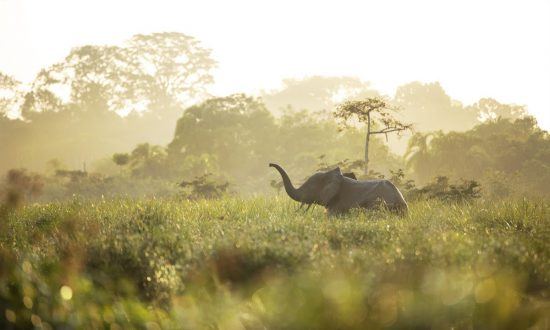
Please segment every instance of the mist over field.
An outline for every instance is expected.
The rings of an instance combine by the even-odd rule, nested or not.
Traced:
[[[415,4],[359,3],[255,5],[236,1],[233,7],[214,2],[209,5],[121,1],[111,7],[56,0],[49,5],[0,0],[0,38],[0,312],[0,328],[134,328],[305,329],[425,328],[550,329],[550,137],[548,130],[550,59],[548,19],[542,3],[449,4],[448,9],[426,0]],[[80,13],[87,5],[90,15],[105,15],[103,25],[93,25]],[[266,9],[288,18],[275,30]],[[361,10],[373,18],[364,25],[349,22]],[[523,14],[515,35],[507,25],[515,12]],[[456,29],[457,17],[469,17],[471,25]],[[440,49],[454,44],[458,46],[452,54]],[[405,9],[425,19],[412,21]],[[30,57],[28,46],[43,50]],[[371,32],[382,22],[393,26]],[[219,16],[223,8],[233,19]],[[175,10],[189,20],[182,23]],[[332,28],[321,17],[334,20]]]

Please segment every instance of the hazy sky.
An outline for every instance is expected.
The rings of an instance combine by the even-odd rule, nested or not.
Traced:
[[[550,0],[499,1],[409,1],[319,1],[276,0],[272,1],[219,0],[184,1],[90,0],[0,0],[0,70],[25,81],[31,81],[39,69],[62,59],[72,47],[87,44],[119,43],[138,33],[176,31],[195,36],[207,47],[213,49],[213,57],[220,63],[215,75],[214,93],[221,94],[242,91],[250,93],[278,87],[282,78],[315,75],[347,75],[359,77],[391,96],[397,86],[415,80],[427,82],[438,81],[452,97],[471,104],[481,97],[493,97],[502,102],[528,105],[529,112],[534,113],[544,128],[550,129]]]

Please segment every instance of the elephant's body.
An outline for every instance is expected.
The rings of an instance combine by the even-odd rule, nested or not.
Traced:
[[[395,185],[388,180],[375,180],[359,181],[344,177],[342,184],[341,192],[331,199],[326,206],[327,210],[332,213],[341,213],[353,208],[370,208],[376,206],[379,201],[383,201],[387,207],[393,210],[406,210],[408,206],[401,193]]]
[[[353,208],[370,208],[378,204],[378,201],[382,201],[388,207],[393,210],[401,212],[406,212],[408,208],[407,204],[398,188],[388,180],[374,180],[360,181],[353,179],[349,174],[343,175],[339,168],[330,171],[317,173],[312,176],[299,188],[294,188],[286,172],[278,164],[270,164],[270,166],[275,168],[281,174],[286,192],[293,199],[305,204],[316,204],[324,206],[331,213],[340,213],[345,212]]]

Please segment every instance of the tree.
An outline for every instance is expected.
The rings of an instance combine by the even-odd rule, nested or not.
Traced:
[[[23,116],[27,118],[34,112],[66,110],[71,107],[82,110],[103,111],[116,111],[121,109],[130,97],[130,93],[124,86],[124,80],[131,80],[128,71],[128,63],[123,56],[120,46],[96,46],[88,45],[75,48],[61,61],[47,68],[41,70],[33,82],[29,92],[26,96],[26,100],[23,110]]]
[[[147,103],[147,109],[162,112],[176,108],[205,93],[205,86],[214,82],[210,70],[217,64],[210,56],[211,51],[201,46],[199,41],[192,37],[181,33],[173,32],[155,33],[148,35],[135,35],[123,50],[130,65],[132,75],[136,77],[135,86],[136,102],[143,102]]]
[[[22,99],[21,91],[20,87],[21,83],[12,77],[6,74],[0,72],[0,117],[5,116],[13,116],[14,112],[17,112],[18,105]]]
[[[409,139],[407,149],[404,155],[407,167],[413,169],[416,175],[417,179],[424,180],[431,179],[430,175],[433,175],[433,168],[432,164],[426,161],[430,156],[430,141],[435,137],[442,135],[442,132],[430,133],[423,133],[417,132]]]
[[[123,166],[127,165],[130,161],[130,155],[126,153],[114,153],[112,157],[113,162],[122,169]]]
[[[476,103],[469,107],[470,111],[474,112],[478,114],[479,119],[484,120],[494,120],[498,118],[511,119],[519,119],[527,117],[527,112],[524,106],[511,104],[503,104],[491,98],[482,98]]]
[[[531,116],[520,119],[513,120],[500,118],[495,120],[488,120],[472,129],[465,132],[452,132],[445,134],[439,131],[429,135],[419,134],[413,136],[407,154],[407,164],[417,180],[421,183],[429,182],[436,175],[445,176],[453,180],[474,180],[480,182],[483,186],[485,191],[499,197],[512,192],[520,196],[533,195],[546,195],[550,194],[549,184],[550,180],[550,135],[538,127],[536,121]]]
[[[120,166],[124,166],[128,164],[130,159],[130,155],[126,153],[117,153],[113,155],[113,161],[116,165]]]
[[[177,122],[174,138],[167,149],[173,163],[182,165],[188,157],[199,157],[203,155],[214,155],[210,160],[215,162],[214,167],[223,164],[223,171],[231,176],[235,181],[244,181],[254,176],[259,177],[263,172],[263,166],[273,153],[277,130],[274,118],[259,99],[240,94],[214,98],[188,108]]]
[[[166,145],[173,136],[174,123],[184,110],[185,104],[204,92],[206,84],[212,80],[209,69],[213,67],[213,62],[209,57],[209,50],[203,48],[196,39],[177,33],[162,33],[137,36],[125,44],[100,46],[90,45],[74,48],[62,59],[41,71],[29,86],[19,84],[7,75],[0,74],[0,140],[10,142],[0,145],[0,171],[23,166],[34,171],[43,170],[47,159],[56,158],[72,165],[105,157],[121,150],[127,150],[144,140],[157,145]],[[9,115],[18,116],[20,120],[9,120]]]
[[[166,168],[166,152],[163,147],[156,145],[151,145],[148,143],[143,143],[136,146],[129,156],[130,164],[132,168],[132,175],[138,177],[149,177],[156,178],[165,177],[169,174]]]
[[[395,105],[400,107],[403,120],[415,123],[415,130],[420,131],[432,131],[436,130],[451,131],[463,131],[471,128],[479,123],[479,113],[470,107],[464,107],[461,102],[454,100],[449,96],[438,82],[428,83],[412,82],[398,87],[392,101]]]
[[[40,72],[36,78],[27,99],[27,110],[47,110],[69,105],[79,105],[80,107],[114,111],[125,113],[136,110],[146,110],[164,113],[171,109],[177,109],[184,103],[204,92],[206,85],[214,82],[210,71],[216,63],[210,57],[210,50],[203,48],[195,38],[179,33],[155,33],[148,35],[136,35],[123,46],[96,46],[90,45],[74,48],[64,60]]]
[[[374,98],[367,98],[363,100],[353,101],[347,101],[339,105],[334,115],[342,121],[343,126],[347,126],[351,120],[355,118],[361,123],[367,124],[367,131],[365,144],[364,163],[364,174],[368,175],[369,151],[369,146],[371,135],[383,134],[387,136],[390,133],[396,132],[399,134],[404,131],[412,129],[412,124],[405,124],[391,115],[398,109],[393,107],[381,98],[376,97]]]
[[[11,199],[13,205],[17,205],[21,201],[23,196],[28,200],[41,194],[44,186],[43,178],[39,174],[33,173],[29,173],[24,169],[10,169],[6,176],[6,181],[7,197]]]

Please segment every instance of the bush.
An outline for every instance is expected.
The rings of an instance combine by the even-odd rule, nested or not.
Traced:
[[[458,202],[472,201],[473,200],[481,197],[481,185],[477,182],[473,180],[462,180],[462,182],[454,184],[449,184],[449,178],[442,176],[438,176],[433,182],[421,188],[413,188],[408,190],[408,196],[414,199],[424,198],[427,199],[438,199],[443,201]]]

